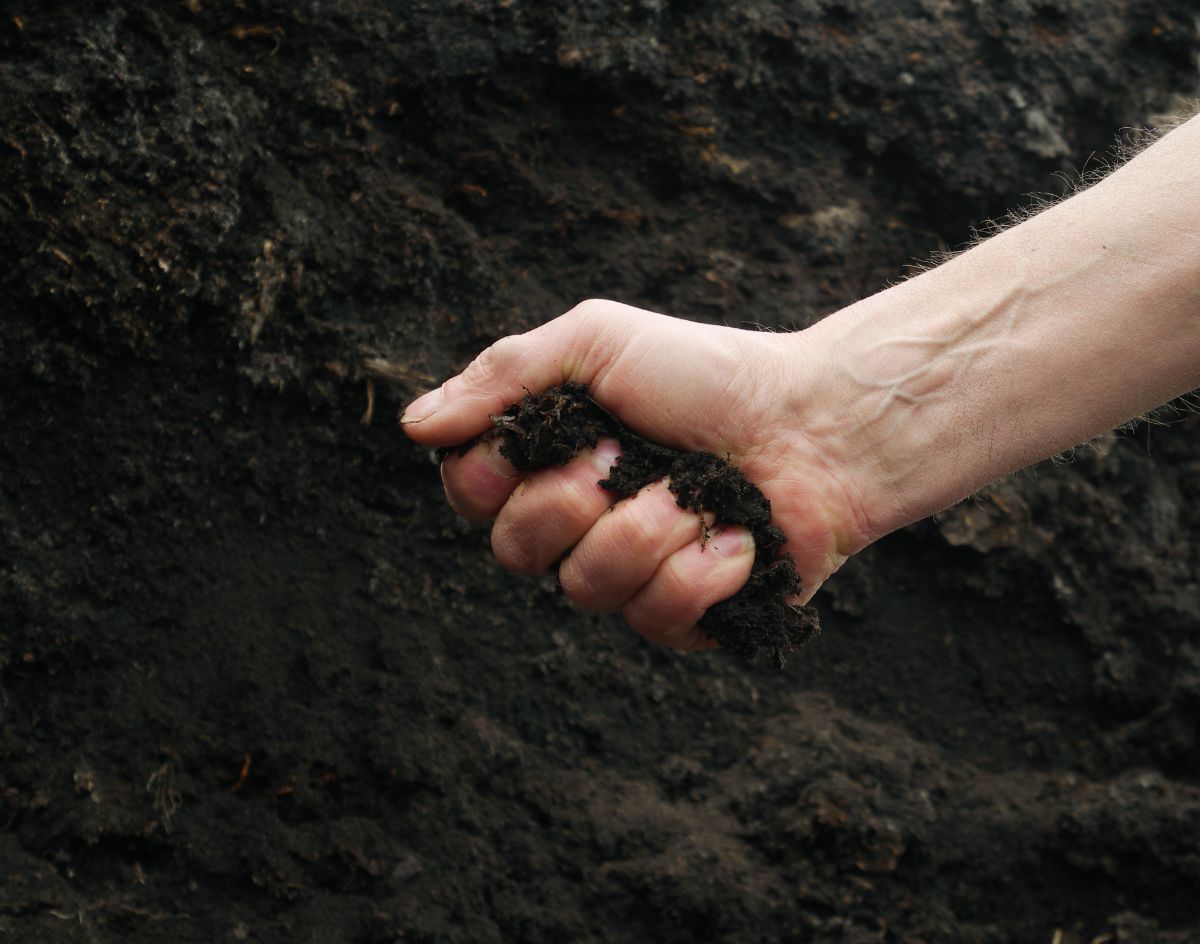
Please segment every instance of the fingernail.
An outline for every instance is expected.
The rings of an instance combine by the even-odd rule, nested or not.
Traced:
[[[441,406],[443,397],[442,387],[423,394],[407,408],[401,417],[400,424],[406,424],[420,422],[432,416]]]
[[[500,478],[511,480],[519,477],[519,473],[507,459],[503,457],[500,451],[502,441],[498,436],[486,444],[485,456],[489,466]]]
[[[710,543],[715,554],[723,558],[734,558],[746,552],[751,543],[750,536],[746,528],[738,526],[728,526],[710,537]]]
[[[597,471],[607,477],[612,467],[621,454],[620,444],[614,439],[604,439],[599,442],[592,453],[591,460]]]

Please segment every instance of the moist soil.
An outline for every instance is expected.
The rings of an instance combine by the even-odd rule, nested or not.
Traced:
[[[816,608],[788,603],[802,590],[800,577],[785,548],[786,536],[772,523],[769,500],[727,459],[708,452],[687,453],[648,441],[637,435],[588,396],[585,384],[568,383],[527,395],[492,418],[494,431],[501,439],[499,451],[520,472],[531,472],[567,463],[583,449],[596,446],[603,437],[615,438],[623,450],[605,478],[597,483],[620,499],[632,499],[646,485],[665,479],[679,507],[698,514],[697,539],[706,546],[710,530],[703,516],[711,512],[717,527],[744,525],[755,540],[755,558],[746,584],[733,596],[710,607],[698,624],[705,634],[726,649],[749,658],[764,650],[779,669],[784,666],[787,657],[820,632]]]
[[[26,942],[700,942],[1176,942],[1200,940],[1200,591],[1197,579],[1200,448],[1191,418],[1114,435],[866,549],[817,595],[825,630],[782,670],[723,652],[683,655],[648,644],[613,619],[574,610],[548,579],[510,579],[490,559],[487,528],[458,520],[444,505],[434,456],[406,441],[390,417],[488,343],[599,295],[700,320],[777,329],[802,326],[882,286],[1036,191],[1057,191],[1125,126],[1141,126],[1197,90],[1195,7],[1184,2],[696,2],[335,2],[15,3],[0,8],[0,938]]]

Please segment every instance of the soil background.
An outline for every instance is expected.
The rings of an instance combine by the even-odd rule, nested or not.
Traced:
[[[395,410],[497,336],[532,326],[593,295],[735,326],[798,327],[880,287],[1037,191],[1058,192],[1127,126],[1142,126],[1200,88],[1195,2],[599,1],[0,2],[0,939],[24,942],[1080,942],[1200,941],[1200,589],[1197,585],[1200,455],[1194,419],[1115,435],[867,549],[818,596],[825,633],[781,672],[722,653],[682,657],[568,605],[550,581],[508,579],[490,559],[486,529],[458,521],[443,503],[434,461],[396,430]],[[374,421],[365,424],[368,358],[387,359],[400,383],[375,385]]]

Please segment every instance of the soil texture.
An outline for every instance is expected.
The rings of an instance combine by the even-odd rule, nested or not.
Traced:
[[[708,452],[687,453],[644,440],[590,399],[583,384],[569,383],[525,396],[491,419],[501,439],[500,451],[519,471],[528,472],[564,464],[585,448],[594,446],[606,436],[620,441],[622,453],[599,485],[623,499],[630,499],[649,484],[666,478],[678,505],[698,515],[697,538],[705,543],[709,535],[701,516],[711,511],[718,525],[744,525],[755,540],[755,558],[748,581],[737,594],[709,608],[699,624],[705,634],[728,650],[750,658],[764,650],[778,668],[783,668],[787,657],[820,632],[816,608],[788,603],[801,591],[801,580],[791,559],[786,556],[784,532],[771,523],[770,501],[728,460]]]
[[[511,579],[492,562],[486,528],[458,520],[445,505],[433,455],[407,442],[389,416],[490,343],[598,295],[699,320],[780,329],[802,326],[881,287],[1037,191],[1056,191],[1128,126],[1143,126],[1200,88],[1195,3],[1178,0],[894,0],[548,1],[4,0],[0,15],[0,940],[27,942],[354,942],[802,942],[1143,944],[1200,941],[1200,430],[1190,417],[1109,437],[866,549],[817,594],[824,631],[782,670],[723,652],[677,655],[565,602],[551,579]]]

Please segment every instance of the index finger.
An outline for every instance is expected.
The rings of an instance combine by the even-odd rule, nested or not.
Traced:
[[[585,302],[561,316],[525,334],[504,337],[483,351],[464,371],[417,399],[404,412],[399,421],[406,434],[419,443],[435,446],[448,446],[466,441],[490,428],[490,419],[530,391],[537,392],[571,380],[591,385],[615,352],[621,340],[629,339],[628,316],[639,310],[613,302]]]

